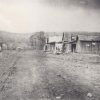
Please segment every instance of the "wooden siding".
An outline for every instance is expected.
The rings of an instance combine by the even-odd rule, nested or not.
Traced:
[[[81,41],[80,44],[77,44],[80,45],[77,47],[77,51],[82,53],[90,53],[90,54],[100,54],[100,42],[99,41],[92,42],[92,41]],[[80,47],[79,47],[80,46]]]

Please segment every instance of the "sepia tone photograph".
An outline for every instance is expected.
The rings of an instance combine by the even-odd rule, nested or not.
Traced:
[[[100,100],[100,0],[0,0],[0,100]]]

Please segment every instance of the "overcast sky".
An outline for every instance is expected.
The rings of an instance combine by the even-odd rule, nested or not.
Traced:
[[[28,32],[43,31],[53,31],[57,32],[66,31],[100,31],[100,0],[0,0],[0,30],[4,30],[6,31],[24,33]]]

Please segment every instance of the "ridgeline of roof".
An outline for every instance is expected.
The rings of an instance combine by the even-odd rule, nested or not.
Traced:
[[[100,32],[89,32],[83,31],[81,32],[64,32],[64,34],[68,34],[77,35],[93,35],[94,36],[95,35],[100,36]]]
[[[84,41],[100,41],[100,34],[99,36],[95,35],[96,36],[91,35],[93,36],[89,35],[80,35],[78,36],[79,40]]]
[[[69,31],[70,32],[45,32],[45,36],[47,37],[52,36],[60,36],[64,34],[65,36],[70,35],[94,35],[92,36],[96,35],[98,36],[99,34],[100,36],[100,32],[92,32],[80,31],[73,32]]]
[[[64,41],[70,41],[72,34],[74,36],[78,36],[78,39],[82,41],[100,41],[100,33],[98,32],[65,32],[64,35]]]

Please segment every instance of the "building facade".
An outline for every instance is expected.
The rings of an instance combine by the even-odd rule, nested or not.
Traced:
[[[67,53],[70,52],[84,53],[93,54],[100,54],[100,33],[91,33],[93,32],[89,33],[83,33],[85,32],[81,33],[72,33],[66,34],[65,32],[64,37],[64,42],[65,50]]]
[[[70,33],[66,32],[68,33],[61,33],[63,34],[59,36],[55,36],[55,35],[51,37],[50,35],[47,39],[47,41],[45,46],[45,50],[53,52],[56,52],[57,50],[57,49],[63,53],[69,53],[71,52],[76,53],[80,53],[95,54],[100,54],[100,33],[95,33],[89,32],[91,33],[83,32],[78,33],[74,32],[68,32]]]
[[[81,34],[83,35],[78,35],[79,41],[78,39],[77,46],[77,52],[84,53],[96,54],[100,54],[100,34]]]
[[[62,36],[48,36],[50,37],[46,38],[46,43],[44,49],[45,51],[49,51],[53,53],[62,52],[63,46]]]

